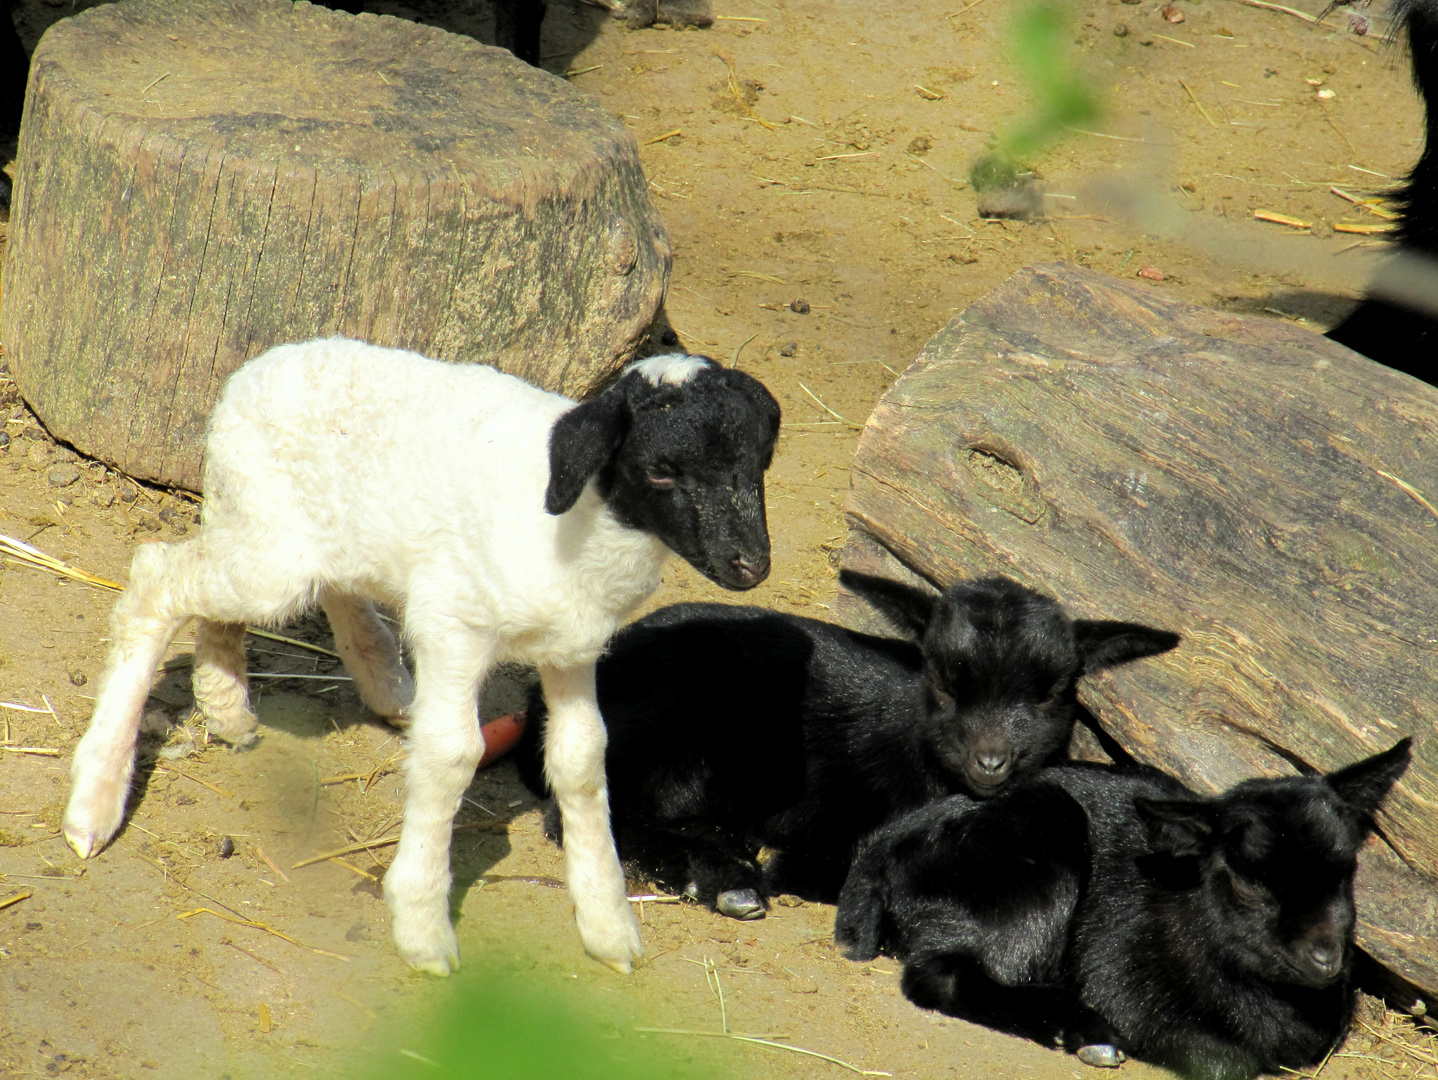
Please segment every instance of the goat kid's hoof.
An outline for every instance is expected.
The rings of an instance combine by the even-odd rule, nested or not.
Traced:
[[[1111,1044],[1090,1044],[1079,1048],[1076,1055],[1084,1064],[1098,1068],[1117,1068],[1125,1061],[1125,1055]]]
[[[763,902],[756,889],[736,889],[722,892],[717,896],[716,907],[718,912],[733,919],[745,921],[765,918],[766,910]]]

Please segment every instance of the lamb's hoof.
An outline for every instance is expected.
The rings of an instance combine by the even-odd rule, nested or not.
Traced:
[[[643,959],[643,951],[638,932],[638,926],[631,913],[626,910],[627,921],[620,919],[607,926],[584,923],[580,925],[581,940],[586,951],[592,958],[622,974],[631,974],[633,970]]]
[[[81,859],[89,859],[103,848],[104,844],[95,837],[80,829],[66,825],[63,830],[66,841]]]
[[[717,898],[716,907],[719,913],[734,919],[746,921],[763,918],[767,911],[756,889],[735,889],[720,893]]]
[[[412,969],[437,976],[447,976],[460,968],[459,948],[456,935],[449,920],[447,907],[435,912],[432,918],[426,918],[422,911],[392,913],[392,935],[400,958]]]
[[[1098,1068],[1118,1068],[1125,1059],[1125,1055],[1111,1044],[1090,1044],[1079,1048],[1076,1055],[1084,1064]]]
[[[100,853],[118,832],[123,822],[126,787],[118,784],[92,780],[87,782],[77,782],[66,809],[62,822],[62,831],[69,846],[83,859],[89,859]]]

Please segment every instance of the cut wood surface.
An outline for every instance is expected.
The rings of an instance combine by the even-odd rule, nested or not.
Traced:
[[[631,356],[662,301],[670,260],[670,244],[650,201],[632,136],[591,97],[495,48],[404,19],[343,13],[288,0],[124,0],[59,22],[45,34],[34,55],[19,151],[0,332],[15,381],[51,433],[137,477],[198,489],[203,426],[225,376],[270,345],[337,333],[455,361],[485,362],[572,397],[586,394]]]
[[[1333,769],[1415,735],[1414,764],[1386,803],[1359,874],[1359,940],[1380,962],[1438,994],[1438,624],[1438,389],[1378,365],[1297,325],[1177,304],[1150,287],[1059,264],[1023,270],[936,335],[876,408],[853,464],[847,567],[935,584],[1002,573],[1055,595],[1078,616],[1136,620],[1183,634],[1178,650],[1084,679],[1079,697],[1125,750],[1204,791],[1217,791],[1249,776]],[[835,611],[849,625],[882,626],[856,597],[845,595]]]

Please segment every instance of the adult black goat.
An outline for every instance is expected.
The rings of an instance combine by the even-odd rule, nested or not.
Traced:
[[[1352,1012],[1351,965],[1356,858],[1380,802],[1408,765],[1411,739],[1328,775],[1244,781],[1219,797],[1202,798],[1163,774],[1074,764],[1045,770],[986,803],[955,795],[896,820],[874,834],[855,861],[840,898],[835,936],[851,958],[865,961],[884,951],[904,961],[902,991],[917,1004],[1074,1050],[1090,1065],[1117,1065],[1124,1052],[1201,1080],[1234,1080],[1316,1064],[1347,1028]]]
[[[1015,776],[1043,766],[1065,754],[1077,710],[1074,684],[1081,674],[1174,648],[1178,635],[1129,623],[1069,619],[1057,601],[1002,577],[959,583],[940,595],[846,570],[840,580],[870,599],[917,642],[860,634],[830,623],[749,607],[691,603],[665,608],[620,631],[598,666],[598,695],[609,738],[606,763],[613,820],[621,854],[724,914],[739,918],[762,917],[768,897],[784,891],[833,899],[862,837],[897,814],[956,791],[991,796]],[[521,774],[537,793],[546,791],[538,766],[544,707],[536,696],[520,761]],[[766,847],[774,853],[760,866],[758,855]]]
[[[1407,34],[1414,81],[1424,102],[1426,140],[1420,158],[1394,196],[1398,216],[1393,235],[1405,255],[1425,259],[1427,280],[1438,278],[1438,0],[1394,0],[1388,10],[1396,26]],[[1381,271],[1369,295],[1346,319],[1327,333],[1328,337],[1376,361],[1438,385],[1438,288],[1427,288],[1428,306],[1423,310],[1385,297]],[[1394,268],[1387,273],[1397,278],[1412,276],[1412,266]]]

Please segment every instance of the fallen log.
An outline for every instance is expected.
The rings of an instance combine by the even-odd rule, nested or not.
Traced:
[[[853,465],[846,567],[934,584],[999,572],[1052,593],[1079,616],[1128,619],[1179,631],[1185,640],[1175,652],[1083,679],[1080,698],[1127,753],[1213,792],[1249,776],[1332,769],[1416,735],[1414,764],[1388,800],[1358,875],[1359,942],[1382,963],[1434,994],[1438,986],[1438,626],[1438,389],[1376,364],[1299,326],[1175,303],[1150,287],[1059,264],[1025,269],[938,332],[869,418]],[[882,625],[857,597],[844,595],[835,607],[839,619],[862,628]]]
[[[45,34],[34,53],[17,162],[0,336],[20,391],[53,434],[137,477],[198,490],[204,425],[223,379],[241,363],[274,344],[339,333],[452,361],[482,361],[568,395],[585,395],[632,355],[662,302],[670,261],[670,242],[651,205],[633,137],[590,96],[500,50],[411,21],[275,0],[124,0],[58,22]]]

